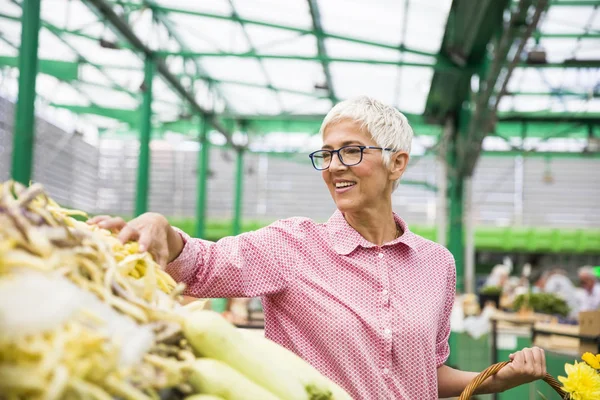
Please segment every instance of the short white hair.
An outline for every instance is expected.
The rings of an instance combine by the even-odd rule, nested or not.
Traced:
[[[379,147],[386,148],[391,148],[397,151],[403,151],[410,154],[411,149],[412,139],[414,135],[413,130],[407,119],[400,111],[373,98],[366,96],[361,96],[343,101],[335,105],[328,113],[323,120],[320,130],[321,137],[328,127],[342,121],[347,120],[357,123],[361,129],[366,129]],[[390,153],[386,151],[382,151],[382,155],[385,165],[389,166],[391,160]],[[399,180],[394,183],[394,189],[398,186]]]
[[[578,274],[580,276],[587,276],[591,277],[596,280],[597,278],[594,272],[594,269],[590,266],[584,266],[580,268],[579,267]]]

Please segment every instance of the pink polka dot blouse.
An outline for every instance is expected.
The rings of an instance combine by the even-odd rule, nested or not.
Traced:
[[[265,314],[265,336],[291,350],[348,391],[356,399],[437,399],[437,370],[449,357],[450,315],[454,300],[456,276],[453,257],[444,247],[412,233],[400,217],[393,215],[404,233],[394,241],[378,246],[368,242],[346,222],[341,212],[336,211],[326,223],[316,223],[309,219],[297,217],[278,221],[265,228],[212,242],[191,238],[181,232],[186,245],[179,257],[167,266],[167,270],[176,280],[187,284],[186,294],[197,297],[261,297]]]

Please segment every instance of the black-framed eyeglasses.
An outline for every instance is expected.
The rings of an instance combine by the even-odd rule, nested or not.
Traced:
[[[373,149],[385,151],[398,151],[391,148],[386,148],[371,146],[348,145],[350,146],[344,146],[336,150],[319,150],[312,152],[309,156],[315,169],[320,171],[328,169],[334,154],[336,152],[341,163],[347,166],[354,166],[360,163],[363,158],[363,153],[365,149]]]

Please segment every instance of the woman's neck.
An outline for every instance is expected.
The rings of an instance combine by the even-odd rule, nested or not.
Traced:
[[[376,210],[372,210],[366,209],[356,213],[344,213],[344,216],[349,225],[365,238],[369,242],[380,246],[397,238],[403,233],[394,220],[391,204],[389,206]]]

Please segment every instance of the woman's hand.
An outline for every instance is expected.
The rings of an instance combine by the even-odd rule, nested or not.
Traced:
[[[544,378],[546,371],[546,363],[544,350],[537,347],[525,348],[509,356],[511,363],[502,368],[494,377],[502,391],[524,384],[529,383]]]
[[[91,218],[87,223],[96,225],[102,228],[110,230],[114,232],[118,232],[118,238],[121,242],[125,243],[129,241],[138,241],[140,252],[148,251],[153,257],[156,262],[163,267],[176,258],[181,253],[184,244],[181,237],[170,225],[166,218],[160,214],[154,213],[146,213],[126,223],[122,218],[104,215]]]

